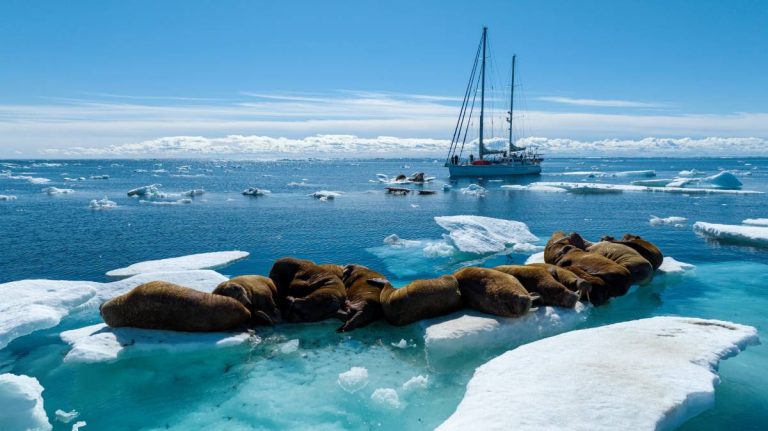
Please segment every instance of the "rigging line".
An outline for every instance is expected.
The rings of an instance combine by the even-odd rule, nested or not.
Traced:
[[[464,131],[464,134],[461,147],[461,150],[459,154],[459,158],[463,153],[466,142],[468,132],[470,129],[470,122],[468,119],[467,126]],[[477,93],[479,89],[479,85],[476,85],[470,109],[470,114],[468,118],[470,119],[475,107],[477,97]]]
[[[469,97],[471,93],[472,83],[475,76],[479,58],[482,40],[478,46],[472,70],[467,86],[457,122],[451,142],[451,146],[449,150],[449,157],[452,156],[458,143],[458,137],[460,137],[462,124],[463,124]]]

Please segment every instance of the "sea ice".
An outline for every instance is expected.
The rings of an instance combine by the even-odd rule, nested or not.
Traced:
[[[228,347],[240,345],[247,343],[258,343],[260,338],[250,332],[227,332],[193,333],[132,328],[112,328],[104,324],[98,324],[62,332],[60,338],[72,347],[64,358],[64,362],[75,363],[113,362],[125,357],[132,357],[150,354],[159,351],[170,353]]]
[[[400,238],[397,234],[392,234],[384,238],[383,243],[389,245],[399,247],[404,247],[417,246],[421,244],[421,241],[413,240],[408,240]]]
[[[350,393],[356,392],[364,388],[368,382],[368,372],[366,368],[362,367],[353,367],[349,370],[338,375],[338,383],[341,388]]]
[[[0,374],[0,429],[7,430],[27,430],[38,431],[51,430],[52,428],[44,409],[44,404],[42,393],[44,389],[37,379],[24,375],[7,374]]]
[[[382,407],[392,409],[398,409],[401,405],[398,394],[395,389],[389,388],[378,388],[373,392],[371,396],[371,400],[376,404]]]
[[[407,381],[401,386],[404,391],[411,391],[419,389],[426,389],[428,385],[428,380],[429,382],[428,376],[420,375],[413,377]]]
[[[448,238],[457,249],[463,252],[479,254],[496,253],[504,251],[509,246],[513,246],[517,244],[534,242],[539,239],[529,231],[527,225],[521,222],[487,217],[479,216],[459,215],[457,216],[439,216],[434,218],[435,222],[448,231]]]
[[[263,196],[271,193],[269,190],[256,188],[254,187],[250,187],[242,191],[242,194],[248,196]]]
[[[402,349],[404,349],[408,347],[408,343],[407,342],[405,339],[401,339],[398,343],[391,343],[392,346],[395,347]]]
[[[748,345],[758,342],[756,328],[721,321],[676,317],[656,317],[566,333],[544,339],[511,350],[479,367],[468,384],[466,394],[454,413],[437,430],[566,429],[581,430],[646,429],[672,429],[714,404],[714,385],[718,383],[716,371],[719,361],[735,355]]]
[[[729,242],[740,243],[764,247],[768,245],[768,227],[764,226],[738,225],[734,225],[718,224],[702,222],[696,222],[693,226],[694,231],[715,239]]]
[[[636,171],[624,171],[612,172],[590,171],[577,171],[565,172],[558,174],[553,175],[578,176],[584,176],[592,178],[615,177],[652,177],[656,176],[656,172],[653,170],[638,170]]]
[[[341,196],[341,194],[342,193],[333,191],[321,190],[308,195],[322,201],[331,200],[335,199],[337,197]]]
[[[163,186],[160,184],[153,184],[133,189],[127,192],[128,197],[136,197],[149,199],[160,198],[164,198],[167,194],[160,192],[159,188]]]
[[[687,271],[695,268],[695,266],[691,264],[679,261],[669,256],[663,258],[662,263],[656,271],[660,273],[669,274],[681,274]]]
[[[159,201],[143,200],[139,200],[139,203],[157,206],[165,206],[178,205],[191,204],[193,199],[187,198],[180,199],[173,201]]]
[[[62,423],[68,423],[75,419],[79,416],[79,412],[75,410],[68,412],[59,409],[55,411],[55,416],[56,420]]]
[[[679,178],[680,177],[696,177],[703,176],[703,172],[699,171],[695,169],[690,169],[692,170],[683,170],[678,173]]]
[[[9,201],[16,200],[17,198],[16,196],[10,195],[0,195],[0,201]]]
[[[107,209],[112,209],[117,208],[117,204],[113,201],[109,200],[106,195],[103,199],[99,200],[91,200],[89,206],[92,209],[100,210]]]
[[[78,431],[83,427],[87,425],[88,424],[84,421],[78,421],[72,426],[72,430],[70,431]]]
[[[533,184],[531,185],[502,185],[501,188],[506,190],[517,191],[529,191],[548,192],[563,193],[567,191],[562,188],[547,186]]]
[[[105,180],[110,178],[110,176],[108,175],[93,175],[89,178],[95,180]]]
[[[649,221],[650,225],[654,226],[665,225],[675,225],[683,222],[687,220],[686,218],[677,216],[672,216],[664,218],[661,218],[651,214]]]
[[[196,196],[200,196],[204,194],[206,190],[202,189],[192,189],[181,193],[181,196],[192,198]]]
[[[133,264],[127,267],[111,270],[105,274],[110,277],[128,277],[138,274],[143,273],[175,271],[183,271],[201,269],[214,269],[222,267],[234,262],[248,257],[250,253],[243,251],[221,251],[217,252],[202,253],[172,258],[146,261]]]
[[[520,317],[508,318],[473,312],[461,312],[442,318],[426,320],[419,323],[424,330],[425,350],[431,362],[444,360],[463,355],[473,355],[480,351],[488,351],[494,349],[520,345],[544,337],[550,336],[571,330],[586,320],[592,307],[579,301],[573,309],[559,307],[543,306]]]
[[[55,187],[47,187],[49,188],[45,188],[41,190],[49,195],[67,194],[70,194],[76,192],[72,189],[62,189]]]
[[[458,189],[463,194],[479,197],[485,197],[487,190],[483,187],[479,185],[475,184],[471,184],[465,188]]]
[[[299,348],[299,339],[293,339],[282,343],[279,345],[279,349],[282,354],[291,354],[296,352]]]
[[[669,184],[665,187],[649,187],[641,185],[612,184],[598,183],[549,182],[548,182],[532,183],[537,186],[544,186],[561,188],[572,193],[619,193],[624,191],[635,192],[663,192],[693,194],[764,194],[760,191],[744,190],[730,190],[722,188],[703,188],[673,187]]]
[[[753,219],[746,219],[742,221],[742,224],[746,225],[757,226],[768,226],[768,218],[757,218]]]

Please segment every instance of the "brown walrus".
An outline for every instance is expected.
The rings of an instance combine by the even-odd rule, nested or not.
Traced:
[[[226,296],[237,300],[247,307],[251,313],[251,317],[254,322],[270,325],[273,325],[280,320],[280,314],[275,301],[277,294],[277,290],[274,283],[270,278],[259,275],[242,275],[221,283],[214,289],[213,294]]]
[[[513,276],[494,269],[475,267],[466,267],[453,274],[458,281],[462,297],[468,307],[485,313],[508,317],[515,317],[523,315],[530,310],[533,300],[538,299],[538,295],[529,293],[517,279]]]
[[[457,279],[450,275],[445,275],[436,279],[422,280],[416,280],[403,287],[395,289],[386,279],[374,279],[367,282],[382,287],[380,299],[385,319],[390,323],[397,326],[406,325],[421,320],[441,316],[462,309],[462,299]]]
[[[249,321],[251,314],[245,306],[236,300],[229,297],[202,292],[189,288],[162,281],[153,281],[136,287],[129,292],[111,299],[100,306],[100,314],[107,325],[114,327],[132,327],[148,329],[195,332],[224,331],[241,326]]]
[[[552,264],[542,263],[532,263],[525,266],[535,266],[544,268],[560,283],[572,292],[580,292],[583,299],[591,290],[591,283],[586,279],[578,275],[569,269],[560,267]]]
[[[600,305],[604,303],[611,297],[621,296],[627,293],[630,286],[631,276],[628,270],[610,259],[595,253],[590,253],[579,248],[571,242],[584,246],[583,239],[576,234],[568,237],[562,232],[555,232],[550,239],[545,247],[545,262],[566,268],[574,267],[603,280],[604,286],[597,283],[592,283],[592,290],[590,294],[590,301],[595,305]]]
[[[625,245],[632,248],[643,256],[652,266],[654,271],[660,267],[663,261],[663,255],[659,248],[652,243],[640,237],[640,236],[627,233],[623,236],[622,240],[617,240],[610,236],[606,236],[602,238],[602,241],[609,241]]]
[[[337,316],[338,312],[342,309],[345,299],[345,290],[344,285],[340,277],[342,269],[337,265],[316,265],[313,261],[293,258],[281,258],[274,263],[268,277],[274,281],[277,291],[277,303],[285,320],[291,322],[314,322]]]
[[[514,276],[528,292],[538,293],[541,298],[541,304],[570,308],[574,307],[580,298],[580,293],[573,292],[557,280],[548,269],[540,266],[526,265],[503,265],[492,268],[498,271]]]
[[[343,268],[342,280],[345,286],[347,299],[344,310],[340,312],[345,322],[336,332],[347,332],[367,325],[381,318],[383,314],[380,296],[382,289],[381,283],[369,283],[369,280],[380,280],[385,279],[383,275],[361,265],[350,264]]]
[[[653,267],[642,255],[630,247],[620,243],[605,241],[600,241],[587,247],[586,251],[599,254],[610,259],[626,268],[630,272],[632,284],[641,284],[649,280],[653,274]]]

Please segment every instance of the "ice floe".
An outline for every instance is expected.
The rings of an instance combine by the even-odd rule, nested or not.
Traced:
[[[695,266],[691,264],[679,261],[669,256],[663,258],[662,263],[656,271],[660,273],[667,274],[681,274],[686,271],[691,270],[695,268]]]
[[[271,193],[269,190],[256,188],[254,187],[250,187],[242,191],[242,194],[248,196],[263,196]]]
[[[203,195],[206,191],[203,189],[194,189],[186,191],[180,193],[181,196],[192,198]]]
[[[512,246],[538,241],[537,237],[530,232],[526,224],[518,221],[507,220],[480,216],[458,215],[456,216],[439,216],[434,218],[436,223],[448,231],[448,238],[455,247],[462,252],[479,254],[496,253],[501,252]]]
[[[464,188],[460,188],[459,191],[463,194],[479,197],[485,197],[487,192],[485,188],[479,185],[475,184],[471,184]]]
[[[704,175],[704,173],[695,169],[690,169],[692,170],[683,170],[678,173],[679,178],[680,177],[699,177]]]
[[[309,194],[309,196],[310,196],[321,201],[333,200],[337,197],[341,196],[341,194],[342,193],[333,191],[322,190]]]
[[[79,421],[75,423],[72,428],[71,431],[78,431],[83,427],[87,425],[87,422],[83,421]]]
[[[108,175],[92,175],[91,174],[90,179],[95,180],[105,180],[110,178],[110,176]]]
[[[12,201],[17,199],[17,197],[13,195],[0,195],[0,201]]]
[[[672,216],[663,218],[653,215],[651,215],[649,221],[650,225],[654,226],[665,225],[673,225],[677,226],[686,221],[687,219],[683,217],[676,216]]]
[[[338,375],[338,383],[341,388],[350,393],[356,392],[364,388],[368,383],[368,370],[363,367],[353,367],[349,370]]]
[[[0,174],[0,178],[12,179],[13,180],[23,180],[28,182],[31,184],[45,184],[51,181],[50,179],[41,177],[34,177],[27,175],[14,175],[9,171],[4,171]]]
[[[49,195],[70,194],[76,192],[72,189],[67,189],[65,188],[63,189],[55,187],[48,187],[41,190]]]
[[[764,247],[768,246],[768,226],[736,225],[719,224],[703,222],[696,222],[693,226],[693,230],[708,237],[723,241]]]
[[[550,336],[571,330],[585,321],[592,307],[579,301],[573,309],[547,306],[543,306],[521,317],[515,318],[507,318],[471,312],[455,314],[449,317],[424,321],[420,323],[424,330],[425,348],[430,361],[439,361],[465,354],[474,355],[479,351],[488,351],[493,349],[516,346],[544,337]]]
[[[375,404],[384,408],[393,409],[398,409],[401,405],[399,397],[396,390],[392,388],[378,388],[371,394],[371,399]]]
[[[417,246],[421,244],[421,241],[413,240],[408,240],[400,238],[397,234],[392,234],[384,238],[383,243],[389,245],[399,247]]]
[[[172,353],[193,351],[242,345],[248,343],[252,344],[260,342],[260,338],[251,332],[226,332],[192,333],[171,331],[149,330],[134,328],[112,328],[104,324],[97,324],[82,328],[65,331],[60,334],[61,339],[70,345],[71,349],[64,358],[64,362],[75,363],[113,362],[126,357],[133,357],[161,351]]]
[[[591,171],[575,171],[565,172],[552,175],[577,176],[581,176],[593,178],[616,177],[652,177],[656,176],[656,172],[653,170],[637,170],[635,171],[623,171],[613,172]]]
[[[68,423],[75,419],[79,416],[79,412],[75,410],[68,412],[63,410],[59,409],[55,411],[55,416],[56,420],[62,423]]]
[[[158,198],[163,198],[167,195],[160,191],[161,184],[154,184],[140,187],[131,190],[126,193],[130,197],[136,197],[149,199]]]
[[[507,352],[479,367],[468,384],[466,394],[454,413],[437,430],[566,429],[578,430],[649,429],[671,429],[711,407],[714,402],[714,386],[719,382],[716,372],[719,361],[735,355],[748,345],[757,342],[756,328],[720,321],[678,317],[656,317],[566,333],[537,341]]]
[[[97,200],[91,200],[89,206],[92,209],[98,210],[111,209],[117,208],[116,202],[109,200],[106,195],[103,199]]]
[[[247,258],[249,254],[248,252],[235,250],[236,251],[226,251],[202,253],[172,258],[146,261],[133,264],[127,267],[111,270],[105,274],[110,277],[128,277],[142,273],[180,271],[184,271],[202,269],[213,269],[222,267],[239,260]]]
[[[159,206],[167,206],[182,205],[191,204],[193,201],[189,198],[180,199],[171,201],[163,201],[143,200],[139,200],[139,203],[148,205]]]
[[[620,193],[625,191],[632,192],[664,192],[675,193],[698,194],[764,194],[760,191],[744,190],[733,190],[717,188],[685,187],[651,187],[640,185],[593,183],[553,182],[538,182],[531,185],[561,188],[572,193]]]
[[[402,389],[405,391],[412,391],[420,389],[426,389],[428,385],[429,381],[428,376],[419,375],[413,377],[404,383],[403,382]]]
[[[567,191],[562,188],[541,185],[533,184],[531,185],[502,185],[501,188],[506,190],[519,191],[527,191],[548,192],[563,193]]]
[[[742,224],[746,225],[757,226],[768,226],[768,218],[757,218],[753,219],[746,219],[742,221]]]
[[[44,407],[42,393],[44,389],[37,379],[24,375],[7,374],[0,374],[0,429],[7,430],[25,430],[38,431],[51,430],[52,426],[48,420]]]

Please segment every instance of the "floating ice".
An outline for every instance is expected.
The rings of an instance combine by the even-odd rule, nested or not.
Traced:
[[[683,170],[678,173],[679,178],[680,177],[696,177],[703,176],[703,172],[699,171],[695,169],[690,169],[692,170]]]
[[[372,393],[371,398],[372,401],[379,406],[391,409],[398,409],[401,405],[398,394],[395,389],[389,388],[378,388]]]
[[[449,257],[455,255],[456,249],[445,241],[436,241],[434,242],[427,242],[423,249],[424,256],[429,257]]]
[[[184,199],[180,199],[173,201],[158,201],[144,200],[140,200],[139,203],[157,206],[167,206],[178,205],[191,204],[193,199],[186,198]]]
[[[411,391],[419,389],[426,389],[428,385],[428,376],[419,375],[412,378],[405,382],[402,386],[403,390],[407,391]]]
[[[550,336],[571,330],[586,320],[592,307],[579,302],[573,309],[566,308],[543,306],[521,317],[515,318],[508,318],[472,312],[463,312],[444,318],[428,320],[419,323],[425,330],[424,338],[426,351],[431,361],[436,360],[443,360],[465,354],[473,355],[477,352],[520,345],[544,337]]]
[[[764,247],[768,246],[768,227],[764,226],[736,225],[717,224],[702,222],[696,222],[693,226],[694,231],[715,239],[728,242],[740,243]]]
[[[206,190],[202,189],[193,189],[181,193],[181,195],[187,197],[192,198],[196,196],[200,196],[204,194]]]
[[[562,188],[533,184],[531,185],[502,185],[501,188],[506,190],[519,191],[529,191],[548,192],[563,193],[567,191]]]
[[[68,423],[75,419],[79,416],[79,412],[75,410],[68,412],[59,409],[55,411],[55,416],[56,420],[62,423]]]
[[[527,264],[538,263],[545,263],[544,254],[543,250],[530,256],[529,256],[525,262],[526,266]]]
[[[0,195],[0,201],[9,201],[16,200],[17,198],[16,196],[10,195]]]
[[[458,189],[463,194],[479,197],[485,197],[487,190],[483,187],[476,184],[471,184],[465,188]]]
[[[133,189],[127,192],[128,197],[136,197],[149,199],[160,198],[164,198],[167,194],[160,192],[159,188],[163,185],[160,184],[153,184]]]
[[[405,339],[401,339],[398,343],[391,343],[392,346],[395,347],[402,349],[404,349],[408,347],[408,343],[407,342]]]
[[[159,351],[170,353],[228,347],[240,345],[247,343],[256,343],[261,340],[251,332],[222,332],[194,333],[170,331],[150,330],[126,327],[122,328],[112,328],[104,324],[97,324],[78,329],[65,331],[60,334],[61,339],[72,347],[64,358],[64,362],[79,363],[113,362],[126,357],[132,357],[150,354]]]
[[[452,416],[439,426],[438,430],[567,429],[599,430],[628,429],[672,429],[714,404],[714,385],[719,381],[715,371],[719,361],[735,355],[748,345],[758,342],[755,328],[721,321],[674,317],[655,317],[584,330],[570,332],[541,340],[511,350],[479,367],[468,384],[465,396]]]
[[[630,182],[632,185],[652,187],[665,187],[669,184],[675,181],[675,179],[654,179],[652,180],[639,180]]]
[[[286,342],[280,344],[279,347],[280,352],[284,354],[291,354],[296,352],[299,348],[299,340],[297,339],[293,339]]]
[[[65,177],[62,179],[66,182],[71,182],[84,181],[87,179],[84,177],[71,178],[69,177]]]
[[[666,225],[671,225],[669,224],[675,225],[683,222],[687,220],[686,218],[677,216],[672,216],[664,218],[661,218],[654,215],[650,215],[649,223],[653,226]]]
[[[768,226],[768,218],[756,218],[754,219],[746,219],[742,221],[742,224],[754,226]]]
[[[107,209],[112,209],[117,208],[117,204],[113,201],[109,200],[106,196],[100,200],[91,200],[89,206],[92,209],[100,210]]]
[[[422,242],[414,240],[409,240],[401,239],[397,234],[392,234],[384,238],[383,243],[389,245],[398,247],[402,247],[417,246]]]
[[[249,254],[247,251],[226,251],[203,253],[165,259],[145,261],[133,264],[127,267],[109,271],[105,274],[110,277],[129,277],[138,274],[165,271],[184,271],[200,269],[213,269],[222,267],[239,260],[247,258]]]
[[[666,255],[663,259],[662,263],[657,270],[657,272],[668,274],[680,274],[684,272],[695,268],[694,265],[683,262],[678,261],[672,257]]]
[[[95,180],[105,180],[110,178],[110,176],[108,175],[92,175],[90,178],[90,179]]]
[[[87,425],[88,424],[84,421],[77,421],[73,426],[71,431],[79,431],[80,429],[81,428]]]
[[[487,217],[479,216],[459,215],[457,216],[440,216],[434,218],[438,225],[449,231],[448,237],[457,249],[464,252],[478,254],[497,253],[503,251],[509,246],[537,241],[537,237],[530,232],[525,224],[521,222]]]
[[[350,393],[356,392],[364,388],[368,382],[368,372],[366,368],[362,367],[353,367],[349,370],[338,375],[338,383],[342,389]]]
[[[707,177],[701,179],[701,183],[709,184],[715,187],[726,189],[737,189],[741,187],[742,183],[732,172],[726,171],[722,171],[717,174]]]
[[[322,201],[332,200],[336,198],[337,197],[341,196],[341,194],[342,193],[333,191],[321,190],[308,195]]]
[[[41,190],[49,195],[67,194],[70,194],[76,192],[72,189],[62,189],[54,187],[47,187],[49,188],[45,188]]]
[[[604,172],[598,171],[576,171],[559,173],[553,175],[578,176],[584,176],[593,178],[614,177],[652,177],[656,176],[656,172],[653,170],[639,170],[635,171]]]
[[[242,191],[242,194],[248,196],[263,196],[271,193],[269,190],[256,188],[254,187],[250,187]]]
[[[50,179],[46,178],[38,177],[34,177],[26,175],[12,175],[10,171],[4,171],[0,174],[0,178],[5,178],[15,180],[24,180],[32,184],[44,184],[50,182]]]
[[[36,431],[51,430],[52,428],[44,409],[44,404],[42,393],[44,389],[37,379],[28,376],[5,373],[0,375],[0,429],[7,430],[29,430]]]
[[[619,193],[624,191],[637,192],[667,192],[671,193],[702,194],[762,194],[764,192],[748,190],[733,190],[714,188],[699,188],[677,187],[650,187],[638,185],[592,183],[555,182],[539,182],[532,184],[538,186],[544,186],[560,188],[572,193]]]

